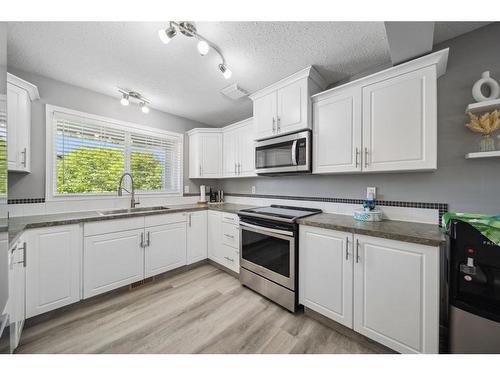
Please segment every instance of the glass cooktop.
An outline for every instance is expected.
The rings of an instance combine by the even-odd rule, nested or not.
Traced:
[[[270,218],[274,217],[288,219],[293,220],[323,212],[321,209],[313,209],[301,207],[286,206],[276,205],[270,205],[272,206],[259,207],[241,210],[238,212],[243,215],[248,214],[251,216],[258,215],[262,215]]]

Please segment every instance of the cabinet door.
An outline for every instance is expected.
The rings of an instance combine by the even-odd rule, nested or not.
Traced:
[[[207,211],[199,211],[201,212],[188,213],[187,230],[187,264],[191,264],[203,260],[207,258]]]
[[[238,129],[238,141],[239,161],[238,174],[240,177],[255,176],[255,145],[254,140],[255,136],[254,123],[251,118],[245,125]]]
[[[359,235],[355,235],[358,256],[354,269],[354,330],[399,352],[406,353],[438,353],[439,323],[439,248]]]
[[[27,91],[15,85],[7,83],[7,112],[8,134],[8,169],[14,171],[30,172],[30,142],[31,110],[31,103]]]
[[[361,171],[361,88],[358,87],[339,92],[328,98],[319,101],[313,104],[313,142],[314,144],[313,173],[331,173]]]
[[[180,267],[186,265],[186,222],[177,223],[146,228],[145,267],[145,277],[149,277]]]
[[[222,133],[206,133],[201,135],[202,148],[201,159],[201,178],[220,178],[222,175]]]
[[[353,284],[353,266],[352,243],[353,235],[348,233],[304,226],[300,226],[299,277],[300,282],[299,295],[299,300],[301,304],[321,314],[352,329],[353,323],[352,296]]]
[[[9,304],[10,327],[10,349],[12,353],[17,346],[18,346],[20,339],[26,316],[26,288],[25,255],[26,243],[24,237],[21,237],[17,243],[10,249],[9,256]]]
[[[91,297],[119,287],[125,286],[144,278],[144,250],[142,246],[144,234],[144,228],[138,229],[86,237],[84,240],[84,298]]]
[[[217,211],[213,211],[209,210],[207,214],[208,220],[207,226],[208,230],[207,236],[208,240],[207,242],[208,248],[208,258],[216,262],[221,263],[223,258],[221,247],[222,247],[222,213]]]
[[[201,138],[200,134],[193,134],[189,136],[189,178],[201,178]]]
[[[80,266],[81,262],[81,230],[79,225],[68,225],[32,230],[26,233],[28,263],[26,270],[26,281],[27,285],[26,292],[27,318],[76,302],[80,300],[81,282]]]
[[[427,170],[437,168],[437,121],[436,74],[435,65],[385,80],[363,88],[363,171]]]
[[[304,129],[308,127],[308,107],[310,100],[307,84],[307,77],[282,88],[277,91],[277,133],[287,133]]]
[[[240,129],[234,128],[236,129],[225,130],[223,133],[223,171],[224,177],[235,177],[238,173],[238,130]]]
[[[256,139],[260,139],[273,136],[277,131],[277,124],[276,126],[277,118],[277,92],[272,92],[264,96],[255,99],[253,103],[253,119],[255,126],[255,132]]]

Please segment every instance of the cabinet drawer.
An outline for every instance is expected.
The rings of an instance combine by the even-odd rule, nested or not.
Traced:
[[[233,271],[237,273],[239,273],[239,251],[238,251],[232,247],[223,244],[221,248],[222,258],[221,260],[223,265]]]
[[[224,223],[227,223],[237,225],[239,224],[239,219],[238,215],[230,213],[223,213],[222,215],[222,219]]]
[[[124,219],[108,220],[99,221],[87,223],[84,224],[84,236],[90,236],[129,230],[138,229],[144,228],[144,218],[142,215],[141,217],[125,218]]]
[[[185,211],[184,213],[177,213],[157,215],[153,215],[145,216],[145,226],[147,227],[152,226],[163,225],[182,222],[186,222],[187,220]]]
[[[224,221],[222,225],[223,239],[223,244],[230,246],[236,249],[237,250],[239,250],[239,230],[238,226],[225,222]]]

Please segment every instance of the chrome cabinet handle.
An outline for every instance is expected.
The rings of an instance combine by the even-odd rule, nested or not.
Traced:
[[[234,239],[234,236],[232,235],[226,234],[225,232],[224,236],[226,236],[226,237]]]
[[[22,163],[25,168],[27,164],[27,148],[23,148],[25,149],[20,153],[23,155]]]
[[[189,221],[188,219],[189,227],[193,226],[192,225],[192,214],[188,214]]]
[[[356,263],[358,263],[360,258],[359,257],[359,241],[360,240],[356,239]]]
[[[364,162],[365,168],[368,167],[368,150],[366,146],[364,149]]]
[[[237,164],[235,161],[234,166],[234,172],[236,176],[237,173]]]
[[[142,232],[140,238],[141,236],[140,247],[143,248],[145,247],[144,242],[144,232]]]
[[[277,132],[280,132],[280,128],[281,120],[279,116],[277,116]]]
[[[199,169],[199,175],[202,176],[202,167],[200,164]]]
[[[345,259],[348,260],[348,250],[349,238],[347,235],[346,239],[345,254],[346,252]]]
[[[147,235],[147,241],[146,245],[148,248],[151,244],[150,232],[148,230]]]
[[[232,262],[234,262],[234,259],[232,258],[230,258],[226,256],[224,258]]]
[[[238,163],[238,174],[241,174],[241,163]]]
[[[356,147],[355,152],[355,167],[357,168],[359,164],[359,151],[358,147]]]
[[[272,121],[272,130],[274,134],[276,131],[276,120],[273,116]]]

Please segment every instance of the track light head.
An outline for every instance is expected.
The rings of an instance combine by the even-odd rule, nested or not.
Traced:
[[[139,105],[141,109],[141,111],[145,114],[149,113],[150,109],[149,108],[145,102],[140,102]]]
[[[129,94],[123,93],[123,95],[120,101],[120,103],[124,106],[128,106],[129,104]]]
[[[162,29],[158,31],[158,35],[160,39],[164,44],[168,44],[170,41],[177,33],[176,29],[172,26],[169,27],[165,29]]]
[[[228,68],[227,64],[221,63],[223,64],[219,64],[219,69],[223,75],[225,79],[227,79],[231,78],[232,74],[232,71]]]
[[[198,53],[199,51],[200,55],[204,56],[210,51],[210,47],[208,43],[204,40],[200,40],[197,45]]]

